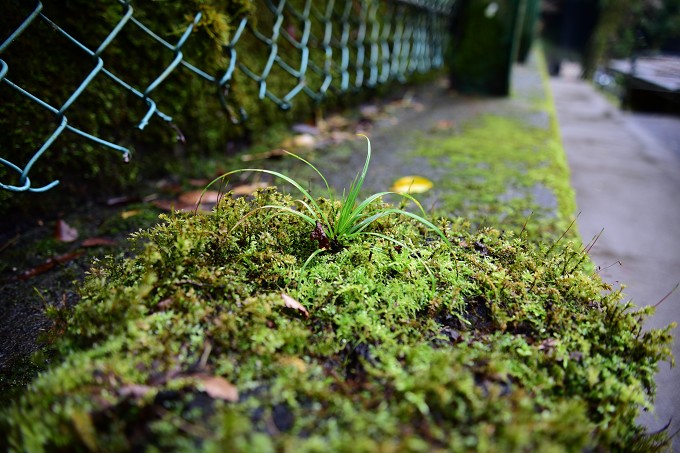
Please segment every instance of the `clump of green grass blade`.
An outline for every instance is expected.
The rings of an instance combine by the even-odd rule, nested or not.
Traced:
[[[421,204],[411,194],[383,191],[371,195],[359,203],[357,201],[369,168],[371,156],[371,143],[367,136],[361,134],[367,141],[367,155],[363,168],[354,178],[347,193],[343,192],[339,210],[335,211],[336,201],[325,177],[313,164],[296,154],[286,151],[286,154],[298,159],[315,171],[323,181],[332,207],[330,216],[325,211],[302,185],[288,176],[276,171],[257,168],[249,168],[233,170],[216,178],[207,185],[203,192],[204,193],[213,185],[235,174],[245,172],[258,172],[272,175],[287,182],[297,189],[304,197],[294,201],[303,209],[295,209],[289,206],[279,205],[268,205],[259,207],[247,214],[244,218],[261,209],[271,209],[297,216],[313,226],[317,237],[326,237],[330,246],[323,246],[320,239],[320,246],[307,260],[304,267],[318,254],[330,248],[337,249],[343,246],[350,240],[360,235],[372,235],[389,241],[409,249],[405,244],[394,238],[376,232],[366,231],[370,225],[381,218],[391,215],[403,215],[415,220],[436,233],[451,248],[450,242],[441,229],[425,218],[426,214]],[[375,206],[377,202],[387,195],[395,195],[416,205],[420,211],[421,215],[396,207]]]

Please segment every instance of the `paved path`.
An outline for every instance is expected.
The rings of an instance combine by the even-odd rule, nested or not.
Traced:
[[[572,174],[571,178],[581,215],[577,221],[581,235],[586,243],[604,228],[604,232],[592,251],[592,257],[604,279],[616,286],[625,285],[624,295],[639,306],[657,304],[680,280],[680,158],[667,144],[669,139],[659,140],[653,136],[630,114],[620,111],[587,83],[567,75],[550,80],[564,144]],[[679,365],[673,368],[667,363],[662,363],[657,378],[658,389],[655,414],[643,414],[640,419],[653,431],[662,427],[672,418],[670,433],[680,430],[680,342],[676,328],[673,352]],[[680,288],[662,303],[648,323],[648,327],[663,327],[674,321],[680,324]],[[674,438],[675,451],[680,451],[680,434]],[[671,142],[680,145],[680,128]]]

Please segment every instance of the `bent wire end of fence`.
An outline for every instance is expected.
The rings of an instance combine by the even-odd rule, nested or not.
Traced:
[[[31,183],[30,178],[24,176],[22,185],[18,186],[16,185],[0,183],[0,189],[1,189],[13,192],[43,192],[49,190],[58,185],[60,181],[56,180],[42,187],[31,187]],[[24,170],[23,170],[14,164],[0,157],[0,163],[6,167],[19,174],[20,176],[24,174]],[[21,184],[21,178],[19,183]]]

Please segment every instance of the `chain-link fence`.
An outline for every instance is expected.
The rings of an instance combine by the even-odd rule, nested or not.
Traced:
[[[23,150],[28,160],[21,163],[11,149],[0,149],[0,163],[4,168],[0,188],[17,192],[41,192],[53,188],[59,180],[34,185],[28,175],[39,171],[39,162],[46,152],[59,152],[55,141],[74,135],[121,154],[123,161],[131,158],[130,147],[104,138],[69,120],[80,107],[79,100],[87,90],[122,89],[144,108],[135,126],[141,130],[155,117],[172,124],[172,117],[160,108],[164,100],[156,98],[160,86],[173,83],[170,76],[182,70],[212,86],[221,106],[233,123],[248,120],[248,112],[234,91],[235,84],[250,84],[258,101],[275,103],[282,110],[289,110],[296,98],[306,98],[303,102],[321,102],[331,94],[335,95],[396,80],[402,81],[415,72],[426,72],[442,65],[448,29],[448,15],[455,0],[416,0],[404,1],[354,0],[297,1],[271,0],[241,1],[241,5],[226,16],[206,7],[188,12],[182,29],[158,30],[158,23],[147,23],[131,1],[112,1],[116,9],[106,8],[107,33],[100,38],[82,34],[71,20],[67,27],[45,13],[42,2],[14,8],[22,11],[10,29],[0,30],[0,97],[9,93],[42,112],[45,124],[31,131],[44,134],[37,150]],[[55,38],[69,45],[89,63],[88,73],[67,92],[65,101],[50,101],[49,90],[32,90],[36,80],[14,80],[13,63],[5,57],[19,39],[29,40],[37,26],[50,28]],[[121,33],[131,29],[151,43],[154,52],[165,57],[163,65],[153,69],[156,76],[149,80],[137,79],[116,69],[121,67],[121,59],[144,59],[128,48],[130,40],[121,41]],[[208,69],[198,54],[192,54],[192,40],[199,39],[197,31],[202,26],[220,47],[219,70]],[[11,128],[14,113],[0,106],[3,128]],[[286,76],[273,87],[268,83],[274,72]],[[102,113],[88,104],[94,119]],[[154,8],[164,8],[166,3],[159,2]],[[68,66],[73,63],[64,58],[63,65]],[[187,8],[195,4],[187,1]],[[16,150],[22,144],[13,144]],[[31,59],[29,54],[20,58]]]

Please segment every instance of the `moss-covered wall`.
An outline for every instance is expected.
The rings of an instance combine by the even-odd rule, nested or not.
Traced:
[[[337,452],[413,451],[586,451],[661,450],[663,436],[647,436],[635,421],[639,407],[649,407],[657,361],[669,358],[669,330],[642,331],[642,322],[652,308],[635,312],[583,265],[586,253],[577,245],[536,245],[517,236],[488,228],[471,235],[465,222],[437,222],[452,243],[452,247],[405,216],[387,216],[372,224],[365,235],[347,241],[341,250],[321,254],[303,267],[317,243],[310,238],[311,226],[290,215],[275,215],[260,206],[292,202],[272,190],[264,190],[251,202],[227,198],[213,215],[173,215],[156,228],[135,235],[139,256],[97,264],[84,286],[82,301],[70,312],[56,312],[55,353],[50,366],[8,407],[0,411],[0,445],[18,451],[157,451],[161,450]],[[409,246],[399,246],[387,238],[394,238]]]

